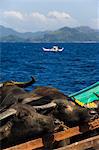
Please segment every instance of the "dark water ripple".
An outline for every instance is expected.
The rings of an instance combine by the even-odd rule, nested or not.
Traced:
[[[1,51],[1,81],[12,80],[22,81],[26,80],[26,81],[30,79],[30,76],[34,75],[36,77],[37,81],[35,85],[33,86],[44,85],[48,85],[53,86],[68,94],[69,93],[75,92],[98,81],[99,79],[99,43],[86,43],[88,44],[82,43],[84,44],[80,43],[79,44],[75,43],[64,43],[56,44],[60,47],[64,47],[64,51],[60,53],[44,52],[43,53],[42,47],[51,47],[55,44],[51,43],[52,44],[37,43],[39,44],[25,43],[0,43]]]

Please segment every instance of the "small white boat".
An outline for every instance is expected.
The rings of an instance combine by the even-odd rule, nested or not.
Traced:
[[[61,48],[61,50],[58,46],[54,46],[50,49],[46,48],[43,48],[43,50],[49,52],[49,51],[54,52],[59,52],[63,51],[64,48]]]

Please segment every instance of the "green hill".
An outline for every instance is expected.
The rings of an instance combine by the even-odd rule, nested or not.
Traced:
[[[73,28],[67,27],[62,28],[55,31],[36,32],[35,33],[31,32],[27,32],[23,33],[18,32],[10,28],[7,28],[3,26],[0,26],[0,42],[90,42],[92,41],[99,42],[99,30],[91,29],[90,27],[80,26],[82,27],[77,27]]]

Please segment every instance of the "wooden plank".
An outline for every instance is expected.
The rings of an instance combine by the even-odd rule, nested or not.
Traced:
[[[55,141],[56,141],[65,140],[63,139],[69,138],[76,135],[83,133],[79,131],[79,126],[76,127],[70,128],[67,130],[55,133],[54,136]]]
[[[90,148],[94,148],[95,150],[99,150],[99,135],[97,136],[83,140],[79,142],[74,143],[65,147],[57,149],[58,150],[84,150]]]
[[[40,148],[44,146],[43,143],[42,138],[41,138],[34,140],[21,144],[15,146],[5,149],[6,150],[32,150],[38,148]]]
[[[24,150],[26,149],[31,150],[45,146],[44,145],[44,143],[42,138],[38,138],[40,139],[31,140],[31,141],[20,144],[6,149],[4,150]],[[55,133],[54,133],[53,137],[53,141],[58,141],[63,140],[67,138],[69,138],[76,135],[78,135],[84,133],[80,131],[80,127],[78,126],[76,127],[70,128],[64,131],[59,132]],[[91,122],[89,128],[87,128],[83,126],[84,130],[84,132],[89,131],[87,130],[92,130],[98,128],[99,128],[99,119],[94,120],[96,121]]]

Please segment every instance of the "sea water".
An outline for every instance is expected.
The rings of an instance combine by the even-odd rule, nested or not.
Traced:
[[[37,86],[50,86],[58,88],[58,89],[66,94],[70,94],[71,93],[76,92],[98,81],[99,81],[99,43],[0,43],[1,53],[1,65],[1,74],[0,78],[1,82],[4,81],[10,80],[23,81],[29,81],[31,76],[34,76],[36,80],[35,84],[28,88],[30,90],[36,87]],[[49,48],[50,48],[55,45],[61,47],[59,48],[64,47],[64,50],[61,52],[44,52],[42,48],[42,47]]]

